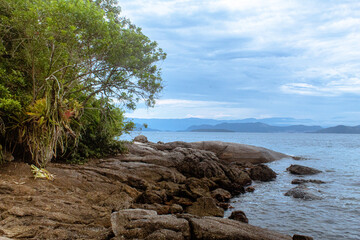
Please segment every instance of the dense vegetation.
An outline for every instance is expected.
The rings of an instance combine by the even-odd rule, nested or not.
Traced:
[[[0,160],[3,153],[8,152],[30,158],[39,166],[43,166],[54,158],[60,158],[76,160],[106,154],[120,149],[118,143],[113,138],[130,129],[132,125],[124,121],[123,109],[134,109],[137,101],[142,100],[149,106],[153,106],[158,93],[162,90],[162,80],[156,63],[165,59],[165,55],[161,49],[126,18],[120,16],[120,9],[115,0],[0,0],[0,154]]]

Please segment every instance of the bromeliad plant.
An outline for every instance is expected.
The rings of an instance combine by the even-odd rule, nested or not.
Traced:
[[[38,100],[33,104],[28,107],[28,111],[26,112],[27,118],[24,122],[22,138],[26,142],[33,159],[38,166],[43,167],[54,157],[57,155],[57,149],[64,151],[69,137],[76,139],[78,135],[70,127],[70,121],[75,121],[81,109],[81,105],[76,100],[71,101],[48,97]]]

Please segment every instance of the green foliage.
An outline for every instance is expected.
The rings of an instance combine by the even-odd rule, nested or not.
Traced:
[[[110,153],[115,149],[119,149],[118,143],[114,141],[114,137],[126,132],[130,126],[124,123],[123,112],[110,103],[113,98],[124,107],[134,109],[138,100],[143,99],[148,106],[153,106],[158,95],[162,88],[162,80],[156,62],[166,59],[165,53],[126,18],[121,17],[119,8],[115,0],[0,0],[0,119],[5,131],[0,137],[0,144],[10,150],[19,146],[31,154],[33,160],[37,165],[42,167],[54,157],[59,157],[59,151],[66,155],[71,149],[73,158],[85,158]]]
[[[107,155],[111,155],[126,151],[125,147],[123,142],[117,140],[118,136],[133,129],[134,125],[132,122],[125,122],[123,112],[110,103],[107,99],[93,99],[85,109],[80,121],[82,123],[80,132],[79,143],[75,148],[69,148],[62,158],[66,159],[69,162],[81,163],[90,158],[99,158]]]

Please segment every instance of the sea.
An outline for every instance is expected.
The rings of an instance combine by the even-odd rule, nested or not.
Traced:
[[[324,240],[360,240],[360,134],[326,134],[304,133],[244,133],[226,132],[222,133],[200,132],[141,132],[147,137],[149,141],[156,142],[160,141],[164,142],[179,141],[191,142],[200,141],[219,141],[240,143],[264,147],[293,156],[299,156],[302,160],[295,160],[291,158],[287,158],[266,164],[278,174],[275,181],[267,182],[253,182],[255,192],[239,195],[232,199],[230,205],[235,208],[225,211],[225,217],[229,216],[233,210],[240,210],[245,212],[249,220],[249,224],[269,229],[291,235],[300,234],[311,236],[315,239]],[[326,184],[306,184],[309,188],[323,198],[320,200],[310,200],[296,199],[283,194],[297,185],[291,185],[291,181],[296,178],[325,180]],[[312,167],[323,171],[317,175],[302,177],[291,175],[285,169],[292,164],[297,164]],[[134,132],[121,138],[129,140],[138,135],[140,132]]]

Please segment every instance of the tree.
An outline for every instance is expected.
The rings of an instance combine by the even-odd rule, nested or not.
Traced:
[[[10,149],[20,145],[31,153],[33,160],[40,166],[45,164],[57,155],[57,148],[64,152],[69,138],[78,139],[80,135],[85,112],[92,108],[95,101],[101,101],[102,105],[97,104],[100,110],[106,106],[112,108],[112,100],[122,103],[126,108],[134,109],[138,100],[143,99],[148,106],[153,106],[162,86],[161,72],[156,63],[165,59],[166,55],[160,48],[127,19],[120,16],[120,9],[114,0],[0,0],[0,118],[6,128],[0,143]]]

